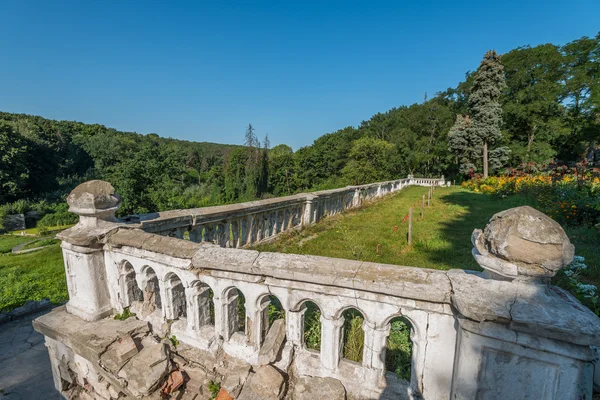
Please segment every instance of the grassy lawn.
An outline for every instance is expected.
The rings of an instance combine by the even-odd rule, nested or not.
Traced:
[[[52,238],[46,238],[42,239],[36,240],[25,245],[22,249],[23,250],[31,249],[41,247],[58,244],[60,244],[60,240]]]
[[[480,270],[471,253],[471,234],[476,227],[483,229],[493,214],[506,209],[522,205],[536,205],[535,200],[516,195],[502,199],[497,196],[476,193],[457,187],[436,189],[431,207],[425,207],[425,216],[421,220],[420,213],[421,195],[427,194],[428,188],[420,187],[409,187],[372,205],[324,220],[315,225],[302,230],[285,234],[275,242],[255,246],[257,250],[302,254],[308,254],[444,270],[455,268]],[[600,233],[596,228],[573,227],[565,229],[576,248],[576,254],[584,256],[590,269],[583,279],[595,284],[600,283],[600,255],[597,250],[600,246]],[[413,245],[408,247],[407,240],[408,222],[402,222],[411,205],[413,209]]]
[[[8,310],[22,305],[29,300],[40,300],[48,297],[53,303],[59,303],[68,299],[63,260],[60,246],[56,244],[50,247],[30,253],[16,255],[8,254],[0,256],[0,310]],[[11,247],[31,238],[15,243],[15,237],[7,236],[0,236],[0,248]]]
[[[30,228],[23,230],[18,230],[10,232],[11,234],[15,235],[19,235],[23,232],[24,232],[29,235],[40,235],[40,229],[37,227],[32,227],[34,228]],[[73,226],[73,224],[68,224],[70,225],[64,225],[49,227],[45,229],[45,231],[50,232],[57,232],[69,228]]]
[[[18,245],[35,239],[35,238],[24,236],[0,235],[0,254],[5,253],[10,253],[13,247]]]

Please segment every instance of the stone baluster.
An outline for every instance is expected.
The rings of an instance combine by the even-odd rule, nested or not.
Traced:
[[[264,217],[262,213],[258,213],[260,214],[255,214],[255,233],[256,231],[255,241],[259,242],[260,241],[265,237],[263,237],[264,231]]]
[[[227,304],[225,300],[225,296],[221,296],[220,292],[216,287],[213,295],[214,311],[215,314],[214,317],[215,333],[217,337],[220,337],[225,339],[226,335],[226,324],[225,324],[227,312],[226,311]]]
[[[256,350],[260,349],[263,326],[264,322],[262,317],[263,315],[263,310],[268,306],[269,302],[268,300],[264,302],[258,307],[256,305],[258,299],[254,296],[248,295],[245,302],[246,312],[246,342]]]
[[[231,289],[223,298],[221,302],[221,321],[220,331],[219,331],[224,340],[228,341],[234,333],[238,331],[239,324],[238,307],[237,300],[239,296],[236,290]]]
[[[387,338],[389,335],[391,326],[388,324],[384,327],[377,327],[373,324],[365,320],[363,324],[364,336],[363,366],[370,369],[374,369],[380,371],[380,375],[384,375],[386,368],[384,359],[385,355]]]
[[[219,246],[223,247],[227,247],[231,239],[230,238],[230,221],[225,221],[227,222],[218,224],[218,242]]]
[[[321,325],[321,350],[320,355],[321,365],[326,369],[332,371],[337,370],[342,353],[343,341],[343,331],[344,317],[329,319],[322,315],[320,316]]]
[[[175,237],[179,239],[184,239],[184,234],[187,230],[187,226],[185,227],[180,227],[176,228]]]
[[[196,331],[200,328],[199,315],[198,299],[197,288],[189,288],[186,292],[186,303],[187,311],[186,309],[187,321],[187,329],[189,332]]]
[[[195,225],[190,231],[190,241],[198,243],[202,242],[202,235],[204,227],[203,225]]]
[[[240,221],[239,219],[235,219],[231,221],[231,240],[229,243],[228,247],[231,247],[236,248],[241,247],[240,244]]]
[[[283,210],[279,209],[276,212],[276,217],[275,215],[276,220],[275,225],[275,233],[278,234],[283,232],[283,215],[282,217]]]
[[[248,218],[248,239],[247,244],[250,244],[256,242],[257,238],[257,221],[258,219],[257,214],[251,214]]]
[[[159,291],[161,300],[162,301],[161,308],[163,320],[170,320],[174,319],[173,312],[173,303],[171,295],[171,291],[167,289],[166,284],[167,283],[158,278]]]
[[[206,224],[205,229],[204,236],[204,240],[207,242],[213,242],[215,239],[215,224],[211,224]]]
[[[250,215],[243,218],[242,217],[241,224],[241,239],[240,237],[241,246],[237,247],[241,247],[251,243],[251,239],[252,219],[252,215]]]
[[[298,311],[286,311],[286,340],[297,346],[301,346],[303,342],[304,315],[306,311],[305,307]]]

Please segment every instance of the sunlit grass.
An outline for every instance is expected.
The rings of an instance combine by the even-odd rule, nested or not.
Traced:
[[[0,256],[0,310],[8,310],[22,305],[29,300],[41,300],[48,297],[55,304],[65,301],[68,297],[62,253],[59,245],[53,245],[44,249],[30,253],[16,255],[10,254]],[[7,239],[0,237],[0,244],[6,245]]]
[[[481,270],[471,254],[471,235],[474,229],[483,229],[494,213],[522,205],[538,206],[536,199],[518,195],[501,198],[495,195],[476,193],[457,187],[435,189],[432,207],[425,207],[424,219],[420,217],[422,195],[427,194],[428,187],[409,187],[371,205],[323,220],[305,229],[284,234],[274,242],[255,246],[257,250],[288,253],[317,255],[443,270],[455,268]],[[566,231],[576,248],[576,254],[584,256],[589,267],[583,278],[590,283],[599,284],[600,277],[600,232],[597,228],[575,227],[565,227]],[[411,205],[413,209],[413,243],[410,247],[407,243],[408,222],[404,220]]]

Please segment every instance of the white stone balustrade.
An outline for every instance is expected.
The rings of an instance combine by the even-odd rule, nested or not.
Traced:
[[[350,394],[367,398],[482,399],[532,398],[547,399],[590,398],[593,372],[591,345],[600,345],[600,320],[566,292],[538,281],[541,273],[521,267],[501,280],[493,279],[494,275],[460,270],[442,271],[313,256],[271,253],[227,247],[227,242],[238,244],[261,239],[293,227],[310,216],[311,222],[376,196],[384,195],[408,184],[427,185],[432,182],[411,177],[406,180],[368,186],[359,191],[321,192],[283,201],[272,200],[273,208],[257,207],[214,222],[204,217],[215,213],[172,216],[167,221],[194,219],[187,227],[191,235],[203,226],[203,241],[217,240],[220,246],[143,231],[155,229],[164,233],[161,218],[145,225],[117,223],[108,212],[62,233],[70,298],[66,310],[86,320],[96,320],[114,312],[121,312],[127,307],[157,328],[171,319],[171,332],[178,340],[210,352],[222,351],[255,366],[265,336],[269,298],[275,295],[285,311],[287,343],[294,347],[294,364],[298,375],[339,378]],[[391,321],[400,316],[412,324],[411,338],[413,344],[410,382],[404,382],[385,370],[385,356]],[[343,358],[343,311],[354,308],[364,316],[364,345],[361,364]],[[321,343],[319,352],[305,348],[303,336],[307,301],[317,304],[321,314]],[[552,240],[563,241],[565,251],[554,256],[554,269],[569,261],[570,242],[557,231]],[[487,231],[477,233],[477,249],[486,250],[486,241],[499,238]],[[238,225],[241,236],[219,236],[220,227]],[[493,254],[475,252],[476,257],[485,257],[486,266],[496,267]],[[239,292],[245,300],[245,319],[238,315]],[[513,219],[528,213],[517,211],[506,214]]]

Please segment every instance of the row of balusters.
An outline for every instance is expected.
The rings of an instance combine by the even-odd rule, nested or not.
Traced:
[[[209,242],[217,244],[222,247],[239,248],[273,237],[286,231],[316,222],[325,217],[338,214],[348,209],[356,207],[369,200],[397,191],[403,187],[403,182],[394,182],[365,188],[361,190],[353,190],[283,207],[277,205],[273,209],[253,213],[249,215],[207,222],[197,220],[195,226],[185,226],[156,233],[167,236],[171,236],[196,242]],[[209,216],[213,219],[218,216]]]

